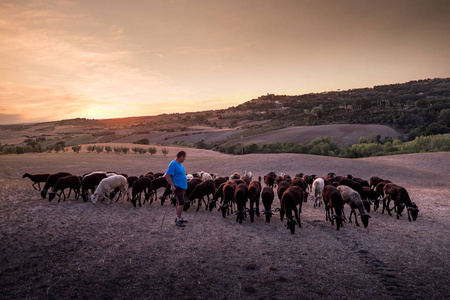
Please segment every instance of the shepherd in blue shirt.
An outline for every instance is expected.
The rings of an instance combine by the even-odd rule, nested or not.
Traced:
[[[182,164],[186,158],[186,151],[179,151],[176,158],[170,163],[166,172],[164,176],[168,182],[171,186],[171,189],[175,196],[177,200],[176,207],[176,225],[180,227],[185,227],[185,223],[186,221],[181,218],[181,216],[186,199],[187,180],[185,170]]]

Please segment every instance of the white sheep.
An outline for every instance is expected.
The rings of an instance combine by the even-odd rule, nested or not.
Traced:
[[[117,188],[121,188],[120,189],[124,198],[126,193],[128,198],[128,184],[127,180],[124,176],[120,175],[114,175],[109,177],[102,179],[91,198],[91,201],[95,204],[99,200],[106,198],[109,204],[111,200],[109,197],[110,192]]]
[[[249,171],[244,171],[244,176],[247,176],[248,177],[250,181],[252,181],[253,173]]]
[[[322,197],[322,191],[324,187],[324,179],[320,178],[318,178],[314,180],[312,186],[312,191],[314,195],[313,197],[314,207],[315,208],[316,208],[318,204],[320,206],[321,201]],[[319,203],[317,203],[317,200],[319,200]]]
[[[209,180],[213,180],[212,176],[210,174],[203,171],[200,172],[200,177],[202,180],[203,181]]]
[[[187,174],[186,177],[188,181],[194,178],[195,177],[191,174]]]
[[[358,227],[360,225],[359,224],[357,220],[355,209],[358,209],[359,213],[359,215],[364,226],[365,227],[367,227],[369,222],[370,215],[365,212],[363,203],[360,196],[358,192],[349,187],[344,185],[341,185],[337,187],[337,188],[341,194],[344,203],[346,203],[350,205],[351,209],[349,220],[351,223],[351,217],[353,213],[355,216],[355,223]]]

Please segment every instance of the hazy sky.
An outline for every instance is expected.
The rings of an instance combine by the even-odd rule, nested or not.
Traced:
[[[95,118],[138,116],[224,108],[244,102],[266,93],[285,94],[298,94],[364,87],[423,79],[450,76],[450,1],[416,1],[328,0],[265,1],[261,0],[219,1],[82,0],[0,0],[0,124],[64,119],[80,117]]]

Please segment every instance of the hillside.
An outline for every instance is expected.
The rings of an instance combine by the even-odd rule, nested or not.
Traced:
[[[42,123],[0,126],[0,145],[24,146],[30,143],[39,143],[42,149],[62,141],[67,146],[91,143],[129,143],[148,138],[150,144],[191,146],[218,150],[221,145],[254,142],[259,145],[274,142],[292,142],[306,145],[316,137],[331,136],[336,146],[343,147],[357,143],[360,136],[379,136],[377,140],[390,139],[414,140],[414,137],[450,133],[450,78],[445,79],[429,79],[396,84],[349,90],[307,94],[294,96],[269,94],[226,109],[199,112],[167,114],[127,118],[94,120],[81,118]]]

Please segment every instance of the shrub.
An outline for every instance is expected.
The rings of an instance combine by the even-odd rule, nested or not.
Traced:
[[[166,156],[169,152],[169,150],[165,148],[162,148],[161,150],[163,155]]]

